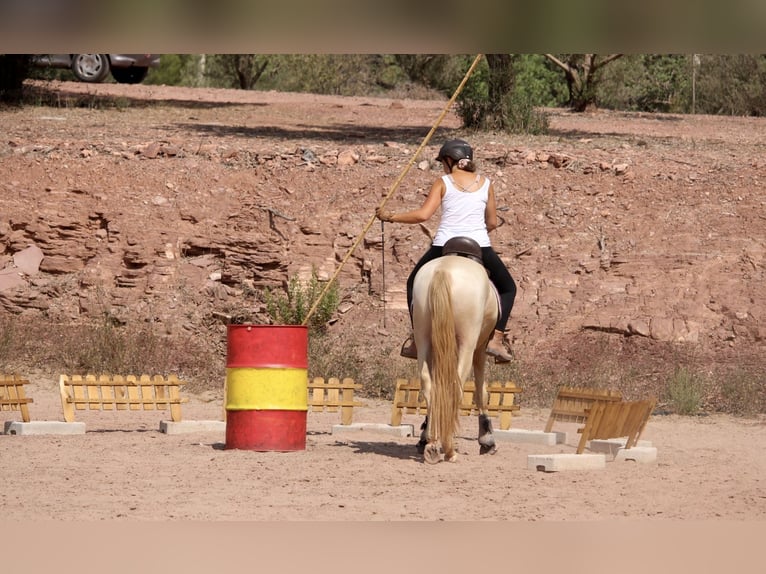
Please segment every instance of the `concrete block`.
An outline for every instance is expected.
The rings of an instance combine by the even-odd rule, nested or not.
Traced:
[[[601,454],[584,454],[558,453],[557,454],[537,455],[528,455],[528,459],[527,466],[528,470],[535,470],[548,472],[552,472],[570,470],[581,470],[604,469],[606,460],[605,455]]]
[[[175,434],[181,434],[201,432],[221,432],[225,433],[227,424],[223,421],[211,420],[183,420],[181,421],[160,421],[160,431],[168,435]]]
[[[657,461],[657,447],[636,446],[629,449],[622,448],[617,451],[614,460],[617,461],[633,461],[639,463],[653,463]]]
[[[73,422],[69,423],[60,421],[34,421],[26,422],[6,421],[4,427],[4,433],[10,435],[64,435],[85,434],[85,423],[81,422]]]
[[[333,425],[332,430],[332,434],[343,433],[370,433],[383,434],[402,437],[409,437],[414,436],[414,425],[408,424],[394,426],[383,423],[354,423],[350,425]]]
[[[600,439],[588,441],[588,447],[591,452],[602,453],[615,456],[620,449],[624,449],[627,442],[627,438],[620,438],[618,439],[608,439],[604,440]],[[652,445],[651,441],[638,440],[636,447],[651,447]]]
[[[545,445],[553,445],[566,443],[567,435],[565,432],[547,432],[534,430],[516,429],[510,429],[506,430],[493,430],[494,437],[498,440],[520,443],[538,444]]]

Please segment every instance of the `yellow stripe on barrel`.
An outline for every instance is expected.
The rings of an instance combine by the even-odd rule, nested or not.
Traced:
[[[227,368],[226,410],[308,410],[307,388],[308,382],[306,369],[286,368]]]

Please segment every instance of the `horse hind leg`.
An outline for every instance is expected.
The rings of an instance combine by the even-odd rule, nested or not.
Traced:
[[[426,416],[421,426],[421,433],[419,441],[416,446],[418,453],[422,455],[425,462],[429,464],[435,464],[441,461],[442,457],[442,450],[439,441],[428,441],[428,416]],[[453,454],[450,458],[445,457],[445,460],[454,461],[457,455]]]
[[[431,464],[435,464],[441,461],[441,450],[437,442],[430,442],[425,445],[423,454],[424,458],[424,462]]]
[[[487,454],[495,454],[498,449],[495,442],[491,421],[487,413],[487,391],[485,383],[485,363],[486,359],[483,355],[483,349],[477,348],[474,353],[473,364],[475,380],[474,403],[478,412],[478,440],[480,447],[480,455]]]
[[[419,441],[416,446],[418,454],[424,454],[425,448],[427,444],[427,435],[428,417],[426,416],[420,428],[421,432],[420,436]]]
[[[478,440],[480,447],[480,454],[494,454],[498,451],[495,441],[490,418],[485,414],[479,414],[479,435]]]
[[[434,431],[431,427],[434,419],[427,414],[421,426],[421,433],[419,441],[416,446],[418,453],[422,454],[426,463],[433,464],[440,462],[441,458],[441,450],[439,441],[435,440]],[[421,394],[425,400],[427,407],[427,413],[429,413],[432,407],[432,399],[431,395],[432,387],[432,380],[430,371],[427,360],[423,360],[419,358],[420,364],[420,368]]]

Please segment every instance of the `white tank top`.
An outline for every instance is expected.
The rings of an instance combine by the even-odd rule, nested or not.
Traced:
[[[439,225],[433,241],[433,246],[443,246],[451,237],[462,236],[469,237],[477,241],[482,248],[491,246],[489,235],[486,226],[485,213],[488,200],[490,181],[485,176],[483,184],[477,191],[469,192],[460,191],[452,182],[449,175],[443,175],[442,179],[447,187],[441,203],[442,213]]]

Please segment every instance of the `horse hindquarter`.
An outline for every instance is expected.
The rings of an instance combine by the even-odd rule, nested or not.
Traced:
[[[483,387],[484,348],[493,329],[496,318],[496,304],[485,270],[475,262],[459,257],[443,257],[423,265],[415,279],[414,292],[413,325],[417,348],[422,392],[428,406],[426,437],[429,446],[439,439],[447,460],[455,460],[453,440],[459,422],[459,413],[463,384],[469,377],[473,368],[479,388]],[[430,461],[426,450],[426,460]]]

